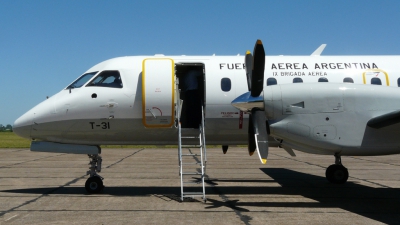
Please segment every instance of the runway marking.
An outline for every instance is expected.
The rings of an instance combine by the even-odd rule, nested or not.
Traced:
[[[53,193],[59,189],[77,182],[78,180],[82,179],[87,175],[83,175],[68,182],[63,185],[60,186],[51,190],[50,190],[35,198],[25,202],[6,211],[2,213],[0,213],[0,216],[2,216],[6,214],[14,211],[23,206],[28,205],[32,203],[37,201],[42,198],[49,195],[49,194]],[[112,164],[105,168],[108,168],[118,163],[131,156],[132,156],[141,151],[145,149],[141,149],[127,156]],[[28,162],[37,161],[37,160],[49,158],[58,156],[65,155],[66,153],[64,154],[60,154],[53,156],[44,157],[32,160],[26,161],[20,163],[12,164],[15,165],[16,165]],[[9,166],[0,167],[1,168],[12,166],[12,165],[7,165]]]
[[[66,183],[65,184],[53,189],[46,192],[37,197],[23,203],[8,210],[2,213],[0,213],[0,216],[2,216],[6,214],[14,211],[17,209],[35,202],[42,198],[51,194],[60,189],[73,183],[75,183],[79,180],[84,178],[87,175],[83,175],[83,176],[76,178],[73,180]]]
[[[141,149],[140,149],[129,155],[121,159],[114,163],[109,165],[110,166],[108,166],[104,168],[109,168],[121,162],[125,159],[130,157],[144,150],[144,148],[143,148]]]
[[[288,159],[290,160],[299,162],[314,166],[320,167],[325,169],[328,168],[317,164],[310,163],[305,161],[300,161],[302,160],[295,159],[292,157],[288,157],[272,153],[270,154],[273,155],[283,158]]]
[[[367,159],[363,159],[352,156],[348,156],[348,158],[356,159],[357,160],[366,161],[370,162],[383,164],[386,165],[396,166],[400,166],[400,165],[391,163],[387,163],[374,160]]]
[[[13,218],[17,217],[19,215],[17,214],[3,221],[8,221],[12,219]]]
[[[0,166],[0,170],[2,168],[11,168],[13,166],[29,162],[32,162],[43,159],[55,157],[65,155],[68,153],[62,153],[64,154],[53,155],[44,157],[31,160],[29,160],[13,164],[2,166]]]

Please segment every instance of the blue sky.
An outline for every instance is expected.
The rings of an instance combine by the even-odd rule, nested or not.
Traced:
[[[111,1],[88,0],[84,1],[39,0],[35,1],[5,0],[0,2],[0,63],[1,67],[0,124],[11,124],[22,114],[46,98],[58,92],[93,65],[110,58],[129,55],[153,55],[159,53],[167,55],[236,55],[252,49],[256,39],[262,39],[267,55],[309,55],[322,43],[329,44],[322,55],[400,55],[400,1],[343,0],[329,1],[325,0],[257,1],[190,1],[125,1],[121,0]]]

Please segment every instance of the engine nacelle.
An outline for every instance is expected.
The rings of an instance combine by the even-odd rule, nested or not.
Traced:
[[[320,83],[296,83],[289,84],[269,86],[264,89],[264,102],[266,115],[270,126],[270,135],[283,140],[283,144],[298,150],[312,153],[327,154],[339,153],[343,155],[361,155],[392,154],[400,152],[399,137],[400,124],[395,123],[379,129],[366,126],[369,120],[396,111],[400,109],[400,88],[371,85]]]

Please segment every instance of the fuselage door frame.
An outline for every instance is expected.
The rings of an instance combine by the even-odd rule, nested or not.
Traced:
[[[384,78],[386,86],[390,86],[390,84],[389,77],[387,72],[381,69],[369,69],[363,73],[363,83],[366,84],[371,84],[371,80],[374,78]]]

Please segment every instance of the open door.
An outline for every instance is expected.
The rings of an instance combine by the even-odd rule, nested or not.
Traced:
[[[365,84],[384,85],[389,86],[390,84],[388,75],[384,70],[378,69],[370,69],[363,73],[363,83]]]
[[[180,114],[180,122],[182,128],[193,128],[198,129],[200,124],[203,117],[202,110],[205,106],[205,71],[204,64],[200,63],[190,62],[191,63],[180,62],[175,65],[176,75],[179,81],[178,88],[180,92],[179,96],[182,103],[181,113]]]
[[[172,127],[174,123],[175,111],[174,99],[175,97],[174,91],[175,81],[175,73],[174,62],[172,59],[164,58],[150,58],[143,60],[142,66],[142,119],[143,123],[146,128],[167,128]]]

